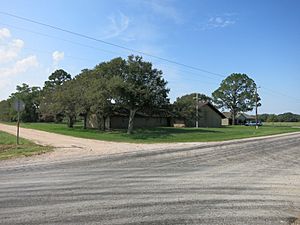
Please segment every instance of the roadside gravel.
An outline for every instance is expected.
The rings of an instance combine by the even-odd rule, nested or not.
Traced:
[[[178,149],[193,148],[206,147],[225,144],[241,143],[245,141],[249,141],[262,140],[271,137],[281,137],[288,136],[291,134],[272,135],[274,136],[252,138],[219,142],[201,142],[179,143],[170,143],[148,144],[139,144],[118,142],[98,141],[100,140],[87,139],[74,137],[26,128],[20,128],[20,137],[30,140],[37,144],[43,145],[54,146],[55,151],[40,155],[32,156],[34,157],[19,158],[8,160],[1,162],[2,165],[25,164],[44,162],[52,162],[88,158],[105,155],[116,155],[126,153],[149,151],[154,151],[166,149]],[[17,127],[0,123],[0,130],[4,131],[11,134],[16,134],[16,128]],[[293,134],[300,133],[299,131]]]

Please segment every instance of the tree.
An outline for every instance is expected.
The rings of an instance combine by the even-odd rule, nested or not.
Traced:
[[[273,114],[269,114],[268,118],[267,118],[266,122],[278,122],[278,119],[277,115]]]
[[[260,114],[259,116],[259,120],[262,122],[266,122],[267,121],[269,116],[271,115],[269,114]]]
[[[233,126],[235,123],[235,119],[238,112],[244,112],[253,110],[257,99],[258,102],[260,99],[258,95],[256,97],[256,85],[254,81],[245,74],[233,73],[224,80],[221,83],[220,87],[212,93],[213,100],[219,108],[223,108],[231,110],[232,116]]]
[[[17,92],[11,94],[10,98],[11,100],[11,104],[13,104],[14,100],[18,99],[22,100],[25,104],[25,109],[22,113],[21,111],[20,117],[21,121],[26,122],[37,122],[39,118],[40,93],[41,91],[40,87],[31,87],[27,84],[23,83],[20,87],[19,84],[16,88]],[[15,114],[16,117],[16,111],[14,114]]]
[[[152,108],[161,108],[170,103],[167,97],[170,89],[166,88],[167,83],[162,77],[163,71],[152,68],[152,63],[143,61],[142,57],[130,55],[126,62],[126,66],[122,69],[123,71],[120,75],[123,81],[118,88],[119,91],[116,100],[117,103],[129,110],[129,118],[127,134],[131,134],[133,129],[134,123],[134,119],[135,115],[138,110],[144,110]]]
[[[54,89],[58,86],[60,86],[67,81],[72,79],[70,74],[69,74],[65,71],[62,69],[60,69],[55,71],[48,77],[48,81],[45,81],[44,88],[47,89]]]
[[[123,75],[126,71],[126,60],[119,57],[108,62],[104,62],[97,65],[91,72],[91,76],[90,81],[92,81],[89,90],[87,94],[92,104],[91,107],[91,111],[95,113],[97,118],[97,122],[100,130],[105,130],[106,119],[112,114],[113,110],[116,106],[116,104],[113,104],[112,101],[118,98],[120,89],[123,85],[123,78],[122,80]]]
[[[4,100],[0,101],[0,121],[4,121],[8,122],[13,121],[16,114],[16,112],[14,112],[12,107],[12,103],[11,99],[6,99],[8,100]]]
[[[286,113],[280,114],[276,117],[278,117],[278,121],[281,122],[298,122],[300,120],[300,116],[296,114],[290,113],[292,112],[288,112]]]
[[[195,100],[196,93],[192,93],[177,98],[175,102],[173,104],[173,111],[175,115],[185,120],[185,124],[190,127],[195,125],[196,117],[196,98]],[[205,101],[203,102],[210,101],[211,101],[211,98],[203,94],[198,94],[198,102]]]
[[[58,87],[54,94],[54,98],[60,111],[68,118],[68,127],[73,128],[73,126],[76,120],[76,116],[78,113],[78,99],[79,99],[81,95],[80,90],[77,86],[76,84],[77,84],[75,80],[69,80],[65,82],[64,83],[64,84]]]
[[[49,76],[48,81],[45,81],[44,87],[42,91],[41,98],[40,112],[42,113],[44,117],[53,116],[55,117],[55,121],[57,122],[61,122],[64,116],[64,112],[63,107],[60,101],[59,101],[62,96],[63,90],[62,85],[63,87],[63,84],[72,79],[70,74],[69,74],[65,71],[61,69],[55,71]],[[69,93],[65,92],[64,93],[68,95],[68,94]]]
[[[81,71],[81,73],[74,78],[74,87],[75,85],[77,90],[80,94],[77,97],[77,105],[79,113],[79,115],[83,117],[84,121],[84,129],[88,128],[87,127],[87,118],[93,104],[93,102],[92,95],[94,90],[91,90],[95,79],[92,75],[92,71],[87,69],[85,69]]]

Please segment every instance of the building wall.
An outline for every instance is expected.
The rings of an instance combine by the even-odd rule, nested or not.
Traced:
[[[168,120],[168,118],[162,117],[144,117],[136,116],[134,119],[134,126],[135,128],[152,127],[163,127],[170,126],[170,124]],[[110,123],[112,129],[124,128],[124,129],[128,127],[128,122],[129,118],[127,117],[117,116],[113,116],[109,119],[111,120]]]
[[[199,122],[199,127],[221,127],[222,123],[222,117],[212,109],[209,106],[205,105],[199,109],[199,117],[200,115]]]
[[[229,118],[226,118],[222,119],[222,124],[221,122],[222,126],[226,126],[231,125],[231,122]]]
[[[239,115],[238,117],[237,115],[236,121],[236,125],[242,125],[246,123],[246,119],[243,115]]]
[[[134,127],[136,128],[151,127],[163,127],[170,126],[170,122],[168,118],[164,117],[146,117],[136,116],[134,119]],[[127,129],[128,125],[128,122],[129,118],[124,116],[110,116],[112,117],[106,119],[106,128],[109,129]],[[98,126],[97,119],[95,114],[91,114],[88,119],[87,127],[92,128],[98,128]]]

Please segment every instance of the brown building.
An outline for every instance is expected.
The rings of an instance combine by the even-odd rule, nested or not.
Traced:
[[[163,127],[170,127],[171,125],[171,117],[168,115],[149,115],[144,113],[138,112],[137,112],[134,119],[134,127],[136,128]],[[129,116],[127,113],[123,113],[115,112],[110,117],[106,118],[105,123],[105,129],[127,129],[128,127]],[[87,127],[92,128],[98,128],[98,124],[96,115],[95,114],[91,114],[88,119],[87,126]]]
[[[134,128],[165,127],[186,127],[185,121],[181,118],[177,118],[165,112],[161,112],[155,115],[149,115],[141,112],[137,112],[134,119]],[[198,123],[199,127],[221,127],[222,123],[222,119],[226,117],[217,109],[209,102],[203,102],[199,103],[198,112],[199,118]],[[128,126],[129,114],[125,111],[121,112],[114,112],[110,117],[106,118],[105,123],[105,129],[126,129]],[[88,118],[87,127],[92,128],[97,128],[99,127],[96,115],[92,113]]]
[[[247,113],[239,113],[236,115],[235,124],[238,125],[243,125],[247,123],[248,122],[253,121],[255,120],[255,116],[246,114]],[[224,114],[226,118],[222,120],[222,125],[232,125],[232,113],[230,112],[223,112],[223,114]]]
[[[222,123],[222,119],[226,118],[220,111],[209,102],[201,102],[203,103],[199,103],[199,119],[198,121],[199,127],[221,127]]]

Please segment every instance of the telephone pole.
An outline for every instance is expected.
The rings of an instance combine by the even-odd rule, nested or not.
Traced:
[[[196,94],[196,128],[200,127],[199,126],[198,115],[199,117],[199,97],[197,92]]]
[[[256,125],[256,129],[258,129],[258,92],[257,91],[258,87],[256,85],[255,90],[255,113]]]

